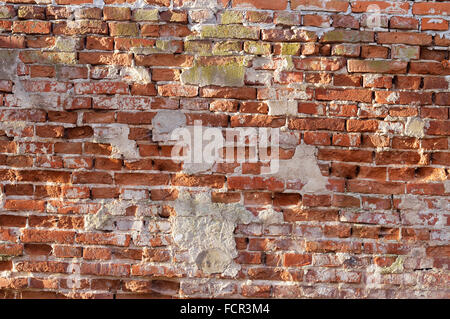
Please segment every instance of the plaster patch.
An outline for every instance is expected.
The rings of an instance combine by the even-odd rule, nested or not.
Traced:
[[[213,168],[214,164],[214,163],[205,162],[203,163],[183,163],[183,172],[189,175],[192,175],[200,173],[204,173],[209,171]]]
[[[412,117],[408,117],[405,127],[405,131],[404,134],[408,136],[420,138],[423,138],[425,134],[424,135],[425,122],[419,118]]]
[[[399,209],[410,210],[424,210],[428,209],[428,205],[425,201],[421,200],[416,196],[410,195],[406,195],[402,197],[400,202],[398,206]]]
[[[444,184],[445,193],[450,193],[450,180],[445,180],[443,184]]]
[[[270,100],[266,102],[268,103],[269,111],[268,115],[279,115],[296,116],[298,112],[298,102],[296,101],[291,101],[287,100],[283,101],[274,100]]]
[[[259,212],[258,217],[259,221],[266,225],[273,224],[280,224],[284,222],[284,218],[282,213],[280,212],[275,211],[274,209],[270,207]]]
[[[213,9],[216,11],[223,8],[222,7],[217,1],[218,0],[188,0],[182,2],[182,7],[199,8],[204,9],[208,8],[209,9]]]
[[[271,72],[255,70],[253,69],[247,69],[245,72],[245,78],[246,82],[270,86],[272,81],[272,76]]]
[[[396,103],[399,98],[399,93],[397,92],[393,92],[386,98],[386,102],[387,101],[391,103]]]
[[[91,214],[85,215],[85,230],[104,230],[111,229],[112,224],[114,216],[126,215],[126,209],[135,203],[128,201],[117,200],[113,200],[106,203],[103,200],[101,207],[95,214]]]
[[[386,267],[379,267],[379,271],[381,274],[385,274],[402,273],[404,269],[403,265],[405,260],[405,257],[403,256],[398,256],[396,260],[390,266]]]
[[[125,82],[130,83],[147,84],[151,82],[151,77],[149,72],[147,68],[143,67],[125,67],[120,71],[120,75]]]
[[[197,267],[207,274],[220,273],[224,271],[232,261],[230,256],[222,250],[217,248],[213,248],[201,252],[197,257],[196,260]]]
[[[304,185],[301,191],[307,193],[328,192],[326,188],[328,183],[327,178],[322,175],[315,156],[316,148],[313,146],[301,144],[297,146],[293,157],[288,160],[279,160],[279,171],[273,175],[286,181],[301,181]]]
[[[6,121],[4,122],[0,122],[0,129],[3,130],[8,137],[14,137],[21,134],[22,131],[30,125],[25,121]]]
[[[93,67],[91,70],[92,74],[92,78],[96,79],[100,78],[109,79],[114,79],[118,78],[119,67],[115,66],[107,65],[108,66],[97,67]],[[105,72],[106,69],[106,74]]]
[[[1,188],[0,191],[0,208],[3,208],[5,201],[5,196]]]
[[[172,41],[168,40],[156,40],[155,46],[151,47],[133,47],[129,50],[133,53],[143,55],[149,55],[157,53],[176,53],[179,48],[179,47],[173,44]]]
[[[364,74],[363,76],[363,80],[365,84],[369,85],[373,85],[375,82],[375,80],[377,80],[382,77],[381,75],[377,74]]]
[[[14,82],[13,91],[14,97],[18,105],[26,107],[32,105],[32,101],[30,101],[29,94],[23,89],[22,83],[17,75],[17,65],[19,61],[18,55],[18,51],[8,50],[0,50],[0,79],[10,80]]]
[[[293,148],[297,146],[299,142],[300,138],[300,134],[301,133],[288,131],[284,132],[281,131],[279,135],[279,143],[280,147],[287,148]]]
[[[220,273],[235,277],[241,267],[232,260],[238,256],[237,255],[235,240],[233,236],[234,230],[238,224],[247,224],[256,218],[240,204],[234,203],[235,204],[212,203],[210,197],[204,193],[191,195],[183,191],[174,203],[174,208],[177,216],[171,216],[172,230],[172,236],[175,243],[182,249],[187,250],[190,258],[189,263],[195,263],[205,274]]]
[[[55,44],[50,48],[49,49],[50,51],[67,52],[74,52],[77,50],[79,41],[77,38],[65,37],[58,36],[57,38],[56,36]]]
[[[379,131],[384,134],[394,133],[398,134],[402,134],[404,129],[404,123],[395,121],[398,119],[387,116],[384,120],[379,122]]]
[[[155,141],[166,141],[170,139],[171,134],[176,128],[185,127],[186,125],[186,117],[184,113],[178,111],[164,110],[166,111],[161,111],[156,114],[152,121],[153,130],[152,131],[152,139]]]
[[[111,157],[119,157],[123,156],[128,159],[133,158],[139,158],[139,153],[136,142],[128,139],[129,131],[129,127],[126,125],[116,125],[111,127],[103,127],[94,129],[94,142],[111,144],[112,148],[112,152]]]

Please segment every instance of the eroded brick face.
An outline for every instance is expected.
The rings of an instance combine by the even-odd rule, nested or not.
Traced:
[[[304,298],[448,298],[450,182],[449,119],[450,94],[449,29],[450,1],[246,0],[164,0],[126,1],[6,0],[0,6],[0,297],[17,298],[233,297]],[[242,128],[270,128],[280,130],[279,172],[264,175],[271,152],[258,152],[256,161],[197,164],[175,161],[172,134],[176,128],[191,128],[197,121],[224,134]],[[243,152],[250,153],[250,143]]]

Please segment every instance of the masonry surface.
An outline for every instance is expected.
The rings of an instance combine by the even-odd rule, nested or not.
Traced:
[[[449,27],[450,1],[246,0],[8,0],[0,3],[0,297],[5,298],[230,298],[449,298],[449,258],[450,184],[449,119],[450,94]],[[260,155],[257,162],[212,163],[208,165],[177,162],[171,157],[174,141],[169,138],[174,129],[192,126],[196,120],[225,132],[247,127],[280,129],[280,171],[270,175],[260,174],[268,164],[268,158]]]

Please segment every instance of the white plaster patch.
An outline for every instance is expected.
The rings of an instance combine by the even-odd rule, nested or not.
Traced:
[[[5,197],[3,192],[0,188],[0,208],[3,208],[5,200]]]
[[[3,122],[0,122],[0,129],[3,130],[8,137],[15,137],[16,135],[21,134],[22,130],[23,130],[29,126],[29,125],[30,124],[25,121],[7,121]],[[19,147],[19,153],[20,151],[20,145]]]
[[[405,127],[405,130],[404,135],[410,136],[412,137],[423,138],[425,134],[424,135],[425,122],[419,118],[412,117],[408,117]]]
[[[298,111],[298,102],[296,101],[291,101],[287,100],[285,101],[269,100],[267,102],[269,109],[269,115],[282,115],[293,116],[297,115]]]
[[[128,159],[133,159],[139,157],[139,153],[136,142],[128,139],[129,131],[129,127],[126,125],[115,125],[110,127],[102,127],[94,129],[94,142],[111,144],[112,148],[112,152],[111,157],[119,157],[123,156]]]
[[[377,74],[365,74],[364,73],[363,78],[364,85],[373,85],[375,81],[376,80],[382,77],[381,75]]]
[[[445,180],[443,184],[444,184],[444,188],[446,193],[450,193],[450,180]]]
[[[55,44],[51,47],[49,49],[50,51],[67,52],[75,52],[77,49],[79,40],[77,38],[65,37],[58,36],[57,38],[56,36]]]
[[[32,107],[35,99],[31,97],[29,93],[25,91],[21,81],[17,75],[17,66],[20,61],[18,55],[18,51],[2,50],[0,53],[0,79],[10,80],[14,82],[13,90],[14,104],[24,107]]]
[[[91,214],[85,215],[85,230],[103,230],[111,228],[114,216],[120,216],[126,214],[126,209],[135,203],[128,201],[117,200],[113,200],[106,203],[103,200],[101,207],[95,214]]]
[[[246,69],[245,72],[245,77],[246,81],[250,83],[254,83],[260,85],[262,85],[271,86],[272,76],[271,72],[269,72],[262,70]]]
[[[169,140],[172,132],[177,128],[186,127],[186,118],[185,114],[179,111],[164,110],[157,113],[152,121],[153,130],[152,131],[152,137],[153,141],[165,141]]]
[[[147,68],[143,67],[125,67],[120,71],[120,75],[125,82],[130,83],[147,84],[151,82],[151,77],[149,72]]]
[[[217,0],[186,0],[188,1],[183,1],[183,7],[197,8],[201,8],[203,9],[207,8],[212,9],[216,11],[223,8],[222,7],[222,6],[218,4]]]
[[[398,101],[399,97],[399,93],[397,92],[393,92],[386,98],[386,102],[387,101],[391,103],[396,103]]]
[[[91,69],[92,77],[93,78],[115,79],[119,77],[118,76],[119,68],[116,66],[108,65],[106,66],[98,67],[94,67]],[[105,71],[106,69],[106,73],[105,75]]]
[[[284,222],[284,218],[282,213],[274,210],[274,209],[270,207],[261,211],[258,213],[258,217],[259,221],[266,225],[273,224],[280,224]]]
[[[384,121],[379,121],[379,130],[382,134],[386,135],[390,133],[398,134],[402,134],[404,129],[404,124],[401,122],[396,122],[396,119],[389,116],[384,119]]]
[[[301,144],[297,146],[293,158],[286,160],[279,160],[279,171],[273,175],[278,178],[288,181],[301,181],[304,185],[301,191],[305,193],[328,192],[326,188],[328,182],[326,177],[322,175],[315,156],[316,148],[313,146]]]
[[[247,224],[256,218],[240,204],[235,204],[212,203],[208,195],[204,193],[193,195],[184,192],[180,194],[178,198],[174,203],[174,208],[176,212],[176,216],[171,216],[172,228],[172,236],[175,242],[180,248],[188,251],[190,260],[189,263],[195,263],[205,274],[220,273],[235,277],[241,267],[232,260],[237,257],[235,240],[233,234],[237,224]]]
[[[299,144],[300,138],[300,133],[296,132],[287,131],[285,132],[280,132],[279,137],[279,143],[280,147],[291,148],[295,147]]]
[[[425,201],[421,200],[416,196],[410,195],[406,195],[402,197],[401,201],[398,206],[398,208],[408,210],[423,210],[428,209],[428,205]]]
[[[183,163],[183,172],[189,175],[192,175],[200,173],[205,173],[211,170],[214,165],[214,163],[211,163],[205,162],[203,163]]]

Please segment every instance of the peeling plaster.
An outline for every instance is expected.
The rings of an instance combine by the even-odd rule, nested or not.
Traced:
[[[408,136],[420,138],[423,138],[425,134],[424,135],[425,122],[419,118],[412,117],[408,117],[405,127],[405,131],[404,134]]]
[[[272,82],[272,76],[271,72],[255,70],[253,69],[246,69],[245,72],[245,77],[246,81],[252,83],[256,83],[268,86],[270,86]]]
[[[183,172],[189,175],[191,175],[208,172],[209,170],[210,172],[214,165],[214,163],[210,163],[206,162],[204,163],[183,163]]]
[[[153,141],[166,141],[170,139],[171,134],[176,128],[185,127],[186,125],[186,118],[185,114],[179,111],[175,111],[165,110],[166,111],[161,111],[156,114],[152,121],[153,130],[152,131],[152,137]]]
[[[383,120],[385,121],[380,121],[379,126],[379,132],[380,132],[385,135],[392,133],[402,134],[404,129],[404,126],[402,122],[394,122],[398,119],[388,116]]]
[[[269,207],[269,208],[263,210],[259,212],[258,217],[259,221],[266,225],[275,224],[280,224],[284,222],[284,217],[282,213],[280,212],[275,211],[273,208]]]
[[[17,66],[19,62],[18,51],[8,50],[0,50],[0,79],[10,80],[14,82],[13,91],[14,97],[19,105],[25,107],[32,106],[33,102],[28,93],[25,91],[19,78],[17,75]]]
[[[397,102],[397,101],[399,98],[399,93],[397,92],[392,92],[386,99],[386,101],[393,103]]]
[[[119,125],[115,125],[110,127],[98,127],[94,129],[94,142],[111,144],[112,148],[112,152],[111,157],[119,157],[123,156],[128,159],[134,159],[139,157],[139,153],[136,142],[128,139],[129,132],[130,128],[126,125]]]
[[[75,52],[77,49],[79,41],[77,38],[67,37],[63,37],[59,36],[57,37],[56,38],[55,43],[52,47],[48,49],[49,51],[68,52]]]
[[[0,122],[0,129],[4,131],[8,137],[15,137],[17,133],[18,134],[24,129],[28,127],[29,125],[30,124],[25,121],[9,121],[5,122]]]
[[[295,101],[289,101],[291,100],[282,101],[270,100],[266,102],[268,103],[269,111],[268,115],[279,115],[296,116],[298,112],[298,102],[294,100]]]
[[[286,181],[293,181],[300,180],[304,185],[301,191],[305,193],[328,192],[326,188],[328,183],[327,178],[322,175],[315,156],[316,148],[313,146],[301,144],[297,146],[293,157],[288,160],[279,160],[279,171],[273,175],[275,177],[280,178]]]
[[[124,67],[120,72],[121,79],[128,83],[147,84],[151,82],[151,77],[149,72],[147,68],[143,67]]]
[[[1,188],[0,189],[0,209],[3,208],[5,201],[5,196]]]
[[[85,215],[85,229],[90,230],[104,230],[110,227],[110,225],[114,216],[122,216],[126,214],[126,209],[134,204],[128,201],[117,200],[107,201],[109,202],[102,201],[100,209],[94,214]]]
[[[97,67],[93,67],[91,71],[92,77],[93,79],[97,78],[114,79],[118,77],[119,68],[117,66],[111,65],[106,65],[108,66]],[[106,69],[107,74],[105,75],[104,73]]]
[[[100,202],[101,206],[95,214],[89,214],[85,215],[85,229],[90,230],[112,231],[117,230],[132,230],[132,237],[135,242],[142,241],[143,236],[149,237],[150,233],[144,219],[156,215],[156,206],[149,206],[150,201],[146,199],[138,200],[133,199],[131,200],[116,199],[107,201],[103,200]],[[130,219],[127,215],[127,209],[133,206],[137,206],[137,211],[136,213],[137,219]]]
[[[234,203],[235,204],[212,203],[208,195],[204,193],[193,195],[183,192],[174,203],[174,208],[177,216],[171,216],[172,228],[172,236],[176,244],[182,249],[187,250],[191,263],[195,263],[200,270],[207,274],[220,273],[230,276],[236,276],[241,267],[232,260],[238,256],[237,255],[235,240],[233,236],[234,230],[238,224],[247,224],[256,218],[240,204]]]
[[[450,180],[446,180],[445,182],[444,180],[444,188],[446,193],[450,193]]]
[[[397,256],[396,260],[388,267],[379,267],[379,271],[381,274],[385,274],[402,273],[404,269],[403,265],[405,260],[405,256]]]

